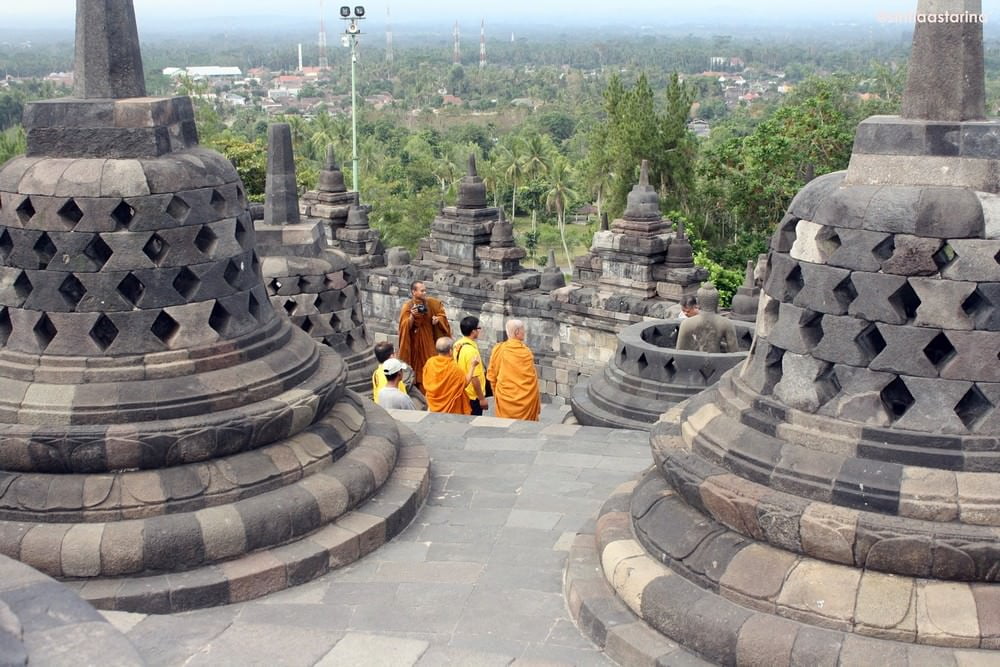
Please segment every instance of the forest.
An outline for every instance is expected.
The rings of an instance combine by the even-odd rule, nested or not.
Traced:
[[[358,66],[359,192],[387,246],[416,247],[442,204],[452,203],[469,155],[473,153],[492,202],[514,220],[518,240],[538,267],[553,248],[560,268],[569,273],[573,257],[586,252],[601,215],[620,216],[643,159],[649,160],[664,215],[687,226],[699,263],[707,268],[726,300],[741,282],[746,262],[765,250],[768,238],[794,194],[811,178],[847,167],[856,125],[868,115],[897,113],[906,78],[908,36],[835,35],[757,36],[636,34],[611,40],[595,35],[554,35],[492,45],[484,68],[470,46],[456,64],[447,40],[415,39],[396,44],[390,61],[380,47],[365,43]],[[263,197],[268,122],[285,122],[291,125],[301,189],[313,186],[329,144],[351,183],[350,66],[345,48],[330,47],[330,68],[304,83],[292,104],[268,109],[269,76],[296,73],[292,36],[161,37],[142,44],[149,94],[188,94],[194,98],[201,142],[224,153],[235,163],[251,196]],[[0,90],[0,163],[25,150],[20,114],[28,101],[67,94],[68,90],[43,79],[50,72],[72,70],[72,41],[55,40],[30,45],[0,44],[0,65],[9,77]],[[239,82],[164,77],[161,69],[206,64],[263,69],[271,74]],[[1000,105],[1000,42],[986,40],[988,104],[994,115]],[[696,118],[711,128],[707,137],[694,134],[689,123]],[[224,93],[239,93],[246,106],[227,104]]]

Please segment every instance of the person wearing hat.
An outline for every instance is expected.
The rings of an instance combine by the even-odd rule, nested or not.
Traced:
[[[385,409],[415,410],[416,408],[410,398],[399,389],[400,382],[404,366],[400,360],[393,357],[386,360],[381,367],[386,379],[386,386],[379,391],[377,403]]]

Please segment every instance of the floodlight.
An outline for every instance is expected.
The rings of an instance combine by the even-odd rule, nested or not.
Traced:
[[[351,13],[351,8],[348,6],[340,6],[340,16],[343,18],[349,18]]]
[[[359,18],[363,18],[365,14],[365,10],[363,6],[355,6],[354,9],[354,13],[355,17]]]

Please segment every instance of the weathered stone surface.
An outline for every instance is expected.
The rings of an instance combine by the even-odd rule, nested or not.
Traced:
[[[76,42],[74,80],[74,93],[79,99],[145,97],[145,83],[134,11],[132,3],[119,0],[89,0],[78,4],[76,19]]]

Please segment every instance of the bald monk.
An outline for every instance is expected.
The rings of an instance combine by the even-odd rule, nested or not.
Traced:
[[[495,416],[500,417],[533,421],[538,421],[540,410],[540,399],[538,381],[532,352],[525,344],[526,328],[522,320],[511,319],[506,324],[507,340],[498,344],[493,348],[487,372],[487,378],[493,387],[495,408]]]
[[[423,380],[424,392],[430,412],[435,412],[467,415],[471,415],[471,408],[465,389],[470,382],[479,363],[478,357],[470,363],[468,372],[463,372],[451,354],[454,341],[449,337],[441,337],[436,342],[435,347],[437,354],[426,361],[423,370]]]
[[[435,355],[435,342],[438,337],[451,336],[451,329],[442,302],[427,295],[426,287],[422,281],[414,281],[410,287],[411,297],[402,307],[399,318],[399,343],[397,357],[412,367],[418,386],[422,388],[423,368],[426,361]]]

